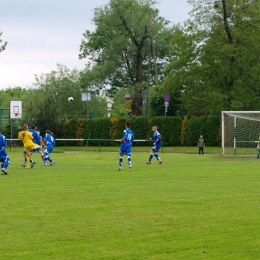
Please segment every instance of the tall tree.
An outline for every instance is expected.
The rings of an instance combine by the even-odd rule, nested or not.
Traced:
[[[1,47],[0,45],[0,51],[1,53],[4,49],[5,50],[7,43],[6,41]],[[0,38],[2,34],[2,33],[1,31],[0,34]],[[1,38],[0,40],[0,44],[2,42]]]
[[[177,59],[173,61],[167,69],[168,75],[164,83],[166,89],[170,87],[170,83],[174,81],[179,84],[176,86],[185,85],[185,90],[182,99],[190,114],[200,115],[217,114],[222,110],[254,110],[260,108],[259,102],[260,94],[258,86],[259,84],[259,66],[260,58],[258,54],[260,50],[260,5],[259,1],[240,0],[218,0],[214,1],[200,0],[192,0],[187,1],[193,5],[193,9],[190,14],[193,19],[188,20],[178,34],[174,35],[172,42],[177,53]]]
[[[82,105],[80,90],[81,92],[80,81],[80,72],[76,69],[71,70],[64,66],[57,64],[57,70],[53,71],[49,73],[40,75],[35,77],[36,83],[35,81],[34,86],[38,91],[38,95],[52,97],[48,95],[51,93],[55,96],[55,103],[58,108],[59,115],[69,115],[78,114],[85,113],[85,106]],[[70,103],[68,102],[68,98],[72,96],[74,99],[74,101]],[[37,107],[37,103],[36,100],[34,106]]]
[[[87,117],[87,113],[89,117],[104,117],[106,114],[106,98],[100,93],[96,93],[95,88],[91,89],[87,87],[82,85],[81,74],[79,70],[75,69],[71,70],[64,66],[57,64],[57,71],[52,71],[49,73],[38,76],[35,77],[36,81],[34,84],[36,90],[33,95],[36,95],[33,101],[29,107],[28,114],[34,114],[30,112],[31,110],[38,111],[38,117],[42,113],[44,113],[42,109],[38,106],[44,106],[47,108],[48,103],[47,100],[50,99],[53,101],[53,106],[55,105],[57,108],[57,112],[58,116],[63,117]],[[82,101],[82,92],[91,92],[91,101]],[[42,105],[39,101],[39,96],[46,104]],[[69,97],[73,97],[74,100],[71,102],[67,101]],[[45,115],[42,116],[45,118]]]
[[[141,93],[145,88],[149,89],[149,85],[156,84],[156,77],[148,75],[148,68],[151,64],[155,64],[155,68],[151,67],[150,72],[154,75],[158,74],[158,80],[160,83],[163,77],[165,64],[167,63],[167,58],[172,56],[171,52],[170,39],[172,35],[172,29],[167,21],[158,15],[158,10],[154,7],[157,2],[150,0],[110,0],[109,4],[95,9],[93,20],[97,29],[93,32],[87,31],[83,34],[85,38],[82,42],[80,48],[80,58],[89,58],[86,80],[92,78],[91,82],[96,81],[101,89],[111,87],[112,91],[122,87],[128,88],[133,98],[132,106],[135,115],[140,115],[142,110],[142,102]],[[152,56],[150,64],[148,57]]]

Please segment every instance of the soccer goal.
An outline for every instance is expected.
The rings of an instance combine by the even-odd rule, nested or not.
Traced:
[[[242,148],[243,153],[252,154],[256,153],[256,147],[259,139],[260,125],[260,111],[222,111],[222,154],[232,153],[237,154],[237,149]]]

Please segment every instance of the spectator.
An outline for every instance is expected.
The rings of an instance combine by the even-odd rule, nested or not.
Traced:
[[[205,143],[202,135],[201,134],[197,143],[197,145],[199,149],[199,155],[202,154],[203,156],[204,152]]]

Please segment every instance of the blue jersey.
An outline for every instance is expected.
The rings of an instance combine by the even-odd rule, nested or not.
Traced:
[[[32,129],[27,130],[32,134],[33,138],[33,142],[39,145],[41,145],[40,140],[40,135],[39,134],[36,130]]]
[[[153,144],[154,142],[152,149],[154,152],[158,152],[160,150],[161,144],[161,133],[160,135],[159,131],[155,131],[153,134]]]
[[[0,135],[0,158],[3,158],[7,156],[7,154],[5,148],[7,146],[7,142],[5,138],[6,137],[1,134]]]
[[[46,146],[55,146],[55,140],[53,136],[51,134],[47,133],[46,133],[44,137],[44,139],[46,142]]]
[[[126,148],[128,147],[132,147],[132,143],[134,139],[134,134],[132,130],[130,129],[126,129],[125,131],[124,129],[123,136],[124,140],[121,145],[121,147],[125,147]]]
[[[123,136],[124,139],[120,146],[120,149],[119,154],[122,155],[126,154],[127,155],[131,156],[132,143],[134,139],[134,134],[132,130],[130,129],[126,129],[125,131],[124,129]]]
[[[41,137],[39,133],[39,140],[42,141],[42,135]]]
[[[153,134],[153,142],[157,144],[156,145],[160,143],[161,143],[161,133],[160,135],[159,131],[155,131]]]

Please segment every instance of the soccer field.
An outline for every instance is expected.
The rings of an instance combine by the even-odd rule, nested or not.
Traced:
[[[22,147],[8,152],[11,160],[7,175],[2,175],[0,182],[1,195],[0,228],[1,235],[0,252],[0,259],[49,259],[138,260],[143,259],[162,260],[229,259],[240,260],[260,258],[260,209],[259,205],[260,189],[260,180],[259,161],[253,157],[234,156],[224,157],[219,154],[208,154],[201,156],[196,154],[160,153],[163,164],[159,166],[154,157],[151,165],[145,165],[149,155],[149,146],[146,152],[133,152],[133,169],[129,173],[125,156],[122,171],[118,171],[118,152],[92,152],[72,151],[51,153],[56,165],[43,167],[39,154],[32,155],[36,162],[35,167],[29,170],[20,166],[22,162]]]

